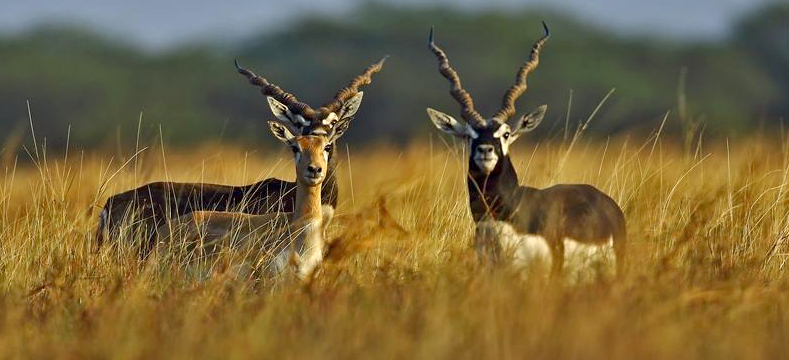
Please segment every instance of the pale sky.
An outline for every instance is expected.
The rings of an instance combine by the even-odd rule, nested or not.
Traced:
[[[29,0],[0,0],[0,34],[13,34],[46,22],[77,23],[152,49],[159,49],[185,42],[207,38],[216,39],[231,39],[265,30],[270,30],[297,20],[300,14],[311,12],[339,18],[361,4],[365,0],[246,0],[230,1],[208,0],[59,0],[51,1]],[[649,34],[662,37],[700,39],[719,39],[725,37],[733,21],[743,14],[773,0],[528,0],[381,0],[388,3],[406,6],[428,6],[440,4],[472,11],[483,9],[506,9],[539,6],[568,11],[582,20],[628,34]]]

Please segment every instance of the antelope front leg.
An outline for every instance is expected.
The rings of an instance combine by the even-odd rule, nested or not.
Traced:
[[[563,273],[564,257],[564,242],[559,240],[553,240],[551,248],[552,261],[551,274],[551,279],[553,280],[560,279]]]
[[[288,263],[292,270],[296,275],[300,274],[299,270],[301,265],[301,259],[298,253],[294,251],[290,250],[290,255],[288,259]]]
[[[502,248],[496,227],[487,223],[478,223],[476,228],[475,235],[474,246],[478,256],[479,262],[487,266],[496,265],[501,264]]]

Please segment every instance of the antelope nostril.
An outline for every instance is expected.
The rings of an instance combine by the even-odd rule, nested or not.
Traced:
[[[480,145],[479,147],[478,145],[478,149],[482,154],[492,153],[494,149],[493,146],[489,145]]]
[[[308,168],[309,171],[315,173],[319,174],[322,172],[322,168],[319,166],[317,166],[309,165]]]

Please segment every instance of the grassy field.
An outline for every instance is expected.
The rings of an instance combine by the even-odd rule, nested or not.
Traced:
[[[135,158],[73,152],[53,158],[31,151],[36,164],[17,166],[7,157],[0,195],[0,358],[240,358],[497,358],[582,359],[789,358],[789,142],[760,136],[706,144],[695,156],[684,155],[681,144],[657,137],[632,137],[598,141],[581,139],[572,146],[559,140],[536,143],[521,139],[512,156],[523,184],[542,187],[563,181],[592,183],[613,197],[626,212],[630,242],[628,273],[615,282],[576,286],[523,279],[508,269],[492,271],[479,265],[470,246],[474,228],[467,207],[464,149],[437,136],[402,150],[381,146],[340,152],[341,204],[331,232],[344,251],[334,252],[317,279],[307,286],[271,282],[239,274],[218,258],[209,276],[197,279],[181,266],[154,259],[141,265],[135,256],[106,249],[95,255],[88,251],[99,208],[108,195],[154,180],[195,181],[241,184],[272,176],[294,178],[288,149],[261,151],[214,144],[187,151],[151,148]],[[381,219],[380,200],[392,216]]]

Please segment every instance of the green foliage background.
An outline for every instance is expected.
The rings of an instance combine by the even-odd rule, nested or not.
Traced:
[[[549,114],[539,136],[562,133],[572,90],[571,127],[587,115],[611,88],[617,89],[590,130],[601,136],[629,129],[653,129],[667,111],[676,108],[680,69],[687,68],[686,92],[692,116],[705,117],[707,135],[735,135],[762,125],[777,126],[789,110],[789,65],[789,6],[778,4],[743,18],[728,41],[709,43],[674,42],[607,32],[550,10],[526,9],[522,11],[474,13],[435,9],[406,9],[372,4],[341,20],[305,18],[282,30],[230,43],[195,44],[161,53],[147,53],[122,41],[75,28],[43,27],[23,35],[0,39],[0,132],[7,134],[28,124],[28,99],[38,136],[47,138],[48,146],[64,146],[70,125],[71,143],[87,147],[113,147],[133,143],[140,114],[143,118],[142,135],[147,142],[157,138],[160,125],[165,141],[179,146],[221,137],[251,142],[270,141],[264,131],[269,112],[261,95],[233,70],[233,58],[239,58],[244,65],[317,107],[369,64],[385,55],[391,55],[384,69],[366,90],[364,103],[347,138],[349,142],[406,142],[413,136],[425,135],[429,127],[424,108],[428,106],[456,115],[458,107],[448,95],[448,83],[436,72],[436,62],[425,46],[429,26],[436,27],[436,40],[446,51],[483,114],[492,114],[534,41],[541,35],[540,20],[545,20],[552,29],[552,37],[542,54],[540,66],[529,78],[529,90],[518,102],[520,114],[544,103],[549,105]],[[679,121],[672,115],[669,129],[679,129]]]

